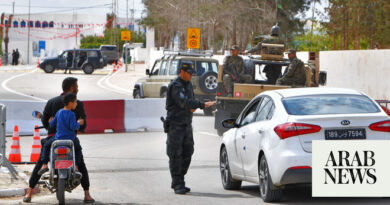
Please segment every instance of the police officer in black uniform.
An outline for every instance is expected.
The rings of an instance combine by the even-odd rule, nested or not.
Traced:
[[[192,77],[196,72],[193,63],[190,61],[183,61],[180,66],[181,70],[179,76],[169,84],[166,101],[167,117],[164,127],[168,133],[167,144],[167,154],[169,158],[169,166],[172,179],[171,187],[176,194],[184,194],[190,191],[190,188],[185,186],[184,176],[187,172],[190,165],[192,155],[194,151],[194,146],[192,126],[192,121],[193,113],[197,108],[201,108],[201,109],[213,106],[216,102],[215,101],[207,102],[202,102],[194,98],[193,88],[191,81]]]

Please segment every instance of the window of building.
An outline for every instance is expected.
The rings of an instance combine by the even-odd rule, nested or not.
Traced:
[[[41,25],[40,21],[36,21],[35,23],[35,27],[38,28],[42,27],[41,26]]]
[[[34,24],[33,21],[30,21],[28,27],[32,28],[33,26],[34,28]]]
[[[52,21],[49,22],[49,27],[52,28],[54,27],[54,22]]]
[[[48,26],[48,22],[47,21],[43,21],[42,26],[42,28],[47,28]]]
[[[21,28],[22,28],[26,27],[26,23],[27,22],[23,21],[21,23]]]
[[[13,23],[13,27],[16,28],[18,28],[19,24],[18,21],[14,21]]]

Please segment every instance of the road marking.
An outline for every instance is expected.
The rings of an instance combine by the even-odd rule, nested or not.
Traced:
[[[198,133],[206,135],[215,136],[220,137],[218,135],[213,133],[207,132],[198,132]]]
[[[121,68],[122,69],[118,70],[114,73],[108,78],[105,79],[105,83],[109,86],[113,88],[123,92],[127,94],[127,95],[131,95],[132,97],[132,92],[118,86],[114,85],[109,82],[109,79],[113,77],[121,70],[124,70]]]
[[[115,73],[110,76],[111,73],[101,78],[97,83],[98,86],[104,89],[121,94],[128,95],[133,95],[127,92],[124,92],[120,90],[114,89],[116,88],[111,88],[107,86],[104,86],[102,82],[104,81],[105,83],[110,84],[108,83],[107,83],[107,79],[108,79],[116,74],[117,73]]]
[[[28,95],[14,90],[8,87],[7,84],[10,81],[22,76],[31,74],[37,71],[39,69],[34,69],[33,71],[13,76],[3,81],[1,85],[3,89],[4,89],[9,92],[25,97],[28,97],[38,101],[46,101],[48,100],[44,99],[33,96]]]

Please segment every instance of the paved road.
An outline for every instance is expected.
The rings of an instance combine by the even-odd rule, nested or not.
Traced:
[[[103,204],[113,203],[120,204],[219,204],[264,204],[259,196],[257,186],[249,183],[244,183],[242,189],[237,191],[227,191],[222,188],[218,165],[218,154],[220,139],[208,125],[213,124],[213,118],[198,115],[194,117],[195,143],[195,152],[189,172],[186,178],[187,184],[192,188],[192,192],[185,196],[175,195],[170,188],[170,178],[168,168],[168,159],[165,153],[165,134],[160,132],[93,135],[82,135],[80,138],[87,166],[90,171],[91,185],[91,191],[98,203]],[[311,187],[288,188],[281,202],[274,204],[389,204],[390,200],[382,198],[311,198]],[[57,202],[54,193],[49,195],[37,196],[33,197],[33,204],[53,204]],[[80,203],[83,196],[82,189],[78,188],[71,194],[66,194],[67,202],[72,203]],[[32,137],[22,137],[21,144],[23,157],[28,158],[32,141]],[[21,197],[11,200],[7,200],[4,204],[13,204],[21,201]]]
[[[213,128],[214,118],[203,116],[199,110],[194,117],[194,128],[195,152],[189,172],[186,178],[187,184],[192,188],[192,192],[184,196],[175,195],[170,188],[170,177],[168,169],[168,159],[165,153],[166,145],[165,146],[166,135],[161,132],[145,132],[114,134],[84,135],[79,136],[82,145],[86,163],[90,171],[91,185],[91,192],[98,204],[232,204],[264,204],[259,196],[257,186],[249,183],[244,183],[241,190],[235,191],[227,191],[222,188],[218,165],[218,155],[220,139]],[[123,92],[127,84],[131,85],[139,74],[133,73],[120,73],[109,78],[105,75],[97,75],[71,74],[79,78],[80,86],[80,99],[84,100],[91,99],[116,99],[131,98]],[[61,82],[66,75],[60,74],[29,73],[6,82],[7,86],[15,91],[45,99],[58,95]],[[311,187],[293,187],[287,189],[281,202],[274,204],[390,204],[390,200],[386,198],[311,198]],[[33,198],[33,204],[53,204],[57,202],[54,194],[42,194]],[[31,151],[32,137],[21,137],[22,153],[24,160],[28,160]],[[67,202],[71,204],[82,203],[83,194],[81,186],[72,193],[66,195]],[[32,99],[31,97],[21,96],[9,92],[0,87],[0,99]],[[22,197],[8,199],[1,199],[0,204],[16,204],[21,202]],[[1,82],[22,73],[1,73],[0,78]],[[107,88],[103,88],[97,84],[101,80]],[[114,92],[117,87],[124,88]],[[28,169],[32,170],[33,166],[29,165]],[[12,140],[8,138],[8,143]]]

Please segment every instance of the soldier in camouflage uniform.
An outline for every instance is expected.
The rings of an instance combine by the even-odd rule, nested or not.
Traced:
[[[164,127],[167,127],[168,136],[166,144],[167,144],[167,154],[169,158],[169,166],[172,179],[171,187],[176,194],[184,194],[190,191],[190,188],[185,187],[184,175],[186,174],[190,165],[192,155],[194,151],[194,146],[192,126],[192,122],[193,112],[198,108],[207,108],[215,105],[216,101],[208,102],[201,102],[195,99],[194,96],[191,80],[195,72],[193,63],[189,61],[183,61],[180,66],[181,68],[180,75],[169,84],[166,101],[167,117]]]
[[[296,57],[296,51],[291,49],[288,53],[288,59],[289,57],[291,63],[290,64],[282,77],[277,80],[276,85],[281,85],[300,86],[304,86],[306,81],[306,74],[304,66],[304,64],[301,60]]]
[[[279,34],[280,30],[277,24],[271,28],[270,35],[265,39],[261,42],[259,43],[253,48],[246,52],[245,53],[245,54],[249,53],[253,53],[262,50],[262,44],[283,44],[284,46],[284,40],[280,38],[279,39]],[[281,74],[281,69],[282,67],[278,65],[266,65],[263,71],[266,74],[267,80],[264,84],[274,84]],[[277,47],[273,48],[269,48],[263,51],[265,54],[279,55],[283,56],[284,48],[284,47]]]
[[[251,83],[252,81],[252,76],[248,74],[245,74],[245,66],[243,58],[239,55],[238,57],[239,47],[235,45],[236,46],[232,46],[231,51],[232,55],[230,56],[225,57],[223,65],[223,84],[227,92],[229,97],[233,97],[233,90],[234,82],[237,83]]]
[[[276,24],[271,28],[270,35],[261,42],[259,43],[253,48],[246,52],[245,53],[245,54],[249,53],[253,53],[259,51],[261,51],[263,42],[264,43],[269,44],[283,44],[284,46],[284,40],[280,38],[279,37],[280,29],[278,25]],[[273,48],[272,50],[266,51],[268,52],[267,54],[279,55],[283,55],[284,48]]]

